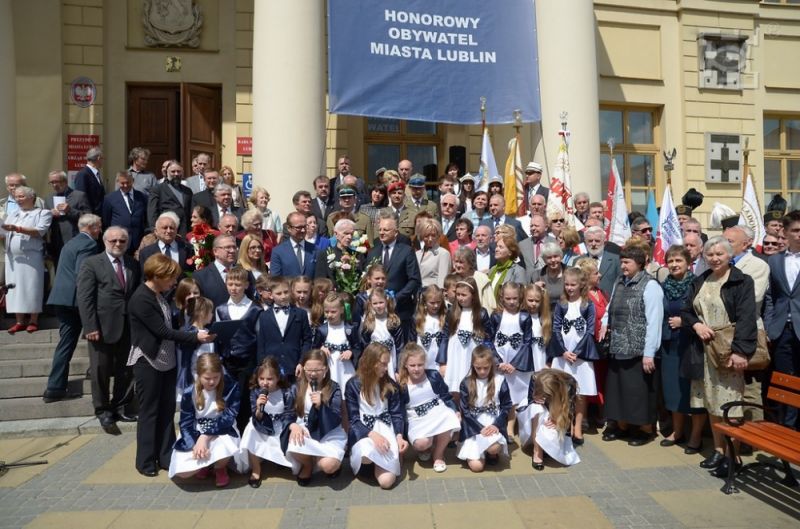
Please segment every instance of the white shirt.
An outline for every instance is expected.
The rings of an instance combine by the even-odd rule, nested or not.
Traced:
[[[217,260],[216,261],[215,259],[214,264],[222,278],[223,282],[225,282],[227,274],[226,267],[221,263]]]
[[[481,271],[489,270],[491,268],[490,264],[491,260],[491,252],[488,248],[485,253],[481,253],[481,251],[476,248],[476,259],[477,269]]]
[[[174,261],[180,265],[179,258],[179,252],[176,241],[174,241],[169,245],[168,245],[162,241],[158,241],[160,251],[164,254],[165,247],[169,246],[169,253],[170,251],[169,257]]]
[[[382,248],[381,249],[381,255],[380,259],[382,263],[383,262],[385,253],[385,249],[388,247],[389,250],[388,255],[388,259],[386,259],[387,263],[391,261],[391,257],[393,253],[394,248],[396,244],[396,238],[395,240],[388,244],[384,244]]]
[[[218,218],[222,219],[221,218],[223,214],[226,214],[231,212],[231,208],[224,208],[225,210],[223,213],[223,207],[222,207],[218,204],[216,205],[218,212]]]
[[[785,255],[785,271],[788,284],[790,290],[793,288],[798,276],[800,273],[800,252],[793,253],[787,249]]]
[[[297,242],[293,239],[291,239],[292,251],[297,257],[297,251],[299,247],[301,259],[300,264],[302,274],[302,269],[305,263],[305,253],[304,248],[305,240],[300,241],[302,242]]]
[[[234,302],[230,297],[226,303],[228,308],[228,309],[231,320],[238,320],[242,319],[253,302],[245,296],[238,303]]]
[[[289,315],[287,312],[275,310],[273,307],[274,314],[282,336],[284,335],[287,327]]]
[[[91,171],[94,175],[98,182],[99,183],[103,186],[103,183],[100,176],[100,170],[96,168],[91,165],[87,164],[87,166]]]
[[[449,219],[442,217],[442,222],[443,234],[447,235],[451,227],[455,221],[456,220],[455,218]]]

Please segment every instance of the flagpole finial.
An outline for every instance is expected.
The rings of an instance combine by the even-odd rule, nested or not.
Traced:
[[[567,122],[568,112],[563,110],[560,114],[561,124],[562,130],[567,130]]]
[[[486,124],[486,103],[487,99],[484,95],[480,97],[480,102],[481,106],[480,107],[482,124],[482,128],[485,128]]]
[[[613,159],[613,153],[616,142],[615,138],[613,136],[609,136],[607,140],[607,144],[609,148],[610,152],[610,155]]]
[[[522,113],[520,109],[514,109],[512,113],[514,122],[514,125],[513,125],[515,129],[517,134],[519,134],[519,131],[522,126]]]
[[[667,185],[671,185],[671,173],[674,169],[674,160],[678,151],[674,147],[671,152],[665,150],[663,153],[665,160],[664,170],[665,170],[667,178]]]

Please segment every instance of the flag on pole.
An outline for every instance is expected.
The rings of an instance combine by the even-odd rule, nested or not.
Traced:
[[[648,197],[646,211],[645,216],[650,224],[655,230],[657,227],[660,219],[658,210],[656,206],[655,197],[654,191],[651,188],[648,192]]]
[[[488,131],[488,127],[484,127],[483,132],[482,149],[480,159],[480,168],[478,178],[478,184],[475,191],[488,191],[488,187],[490,179],[494,178],[502,181],[498,171]]]
[[[762,242],[766,233],[763,218],[762,211],[758,200],[754,182],[751,175],[747,173],[740,216],[738,224],[750,227],[754,234],[753,249],[759,253],[762,249]]]
[[[506,206],[506,214],[515,216],[524,214],[525,204],[524,190],[523,185],[525,176],[521,163],[521,155],[519,145],[519,132],[516,136],[509,141],[509,153],[505,167],[504,194]]]
[[[583,224],[579,221],[575,215],[575,211],[574,200],[571,191],[571,181],[569,155],[568,149],[570,132],[562,129],[559,133],[561,140],[555,166],[550,178],[550,190],[547,208],[548,212],[560,210],[565,214],[567,225],[579,231],[584,229]]]
[[[653,254],[653,260],[663,266],[666,264],[665,259],[665,254],[669,247],[676,244],[682,244],[682,236],[680,226],[674,206],[669,183],[665,188],[664,195],[662,201],[658,223],[658,227]]]
[[[631,231],[628,218],[627,206],[625,201],[623,181],[617,167],[616,161],[612,156],[608,192],[606,203],[607,206],[605,215],[608,221],[607,232],[607,240],[622,247],[631,235]]]

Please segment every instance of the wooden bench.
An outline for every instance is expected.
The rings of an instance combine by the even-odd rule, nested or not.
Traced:
[[[726,494],[739,493],[734,482],[736,474],[736,458],[733,445],[734,440],[746,443],[753,447],[773,455],[781,460],[783,469],[786,474],[781,484],[795,488],[798,484],[790,464],[800,465],[800,432],[768,420],[750,421],[739,418],[735,419],[728,416],[731,409],[735,407],[756,407],[768,412],[762,405],[743,401],[728,402],[722,406],[724,422],[714,424],[713,428],[724,435],[728,450],[728,474],[725,484],[720,490]],[[800,378],[776,372],[772,376],[767,398],[779,403],[800,408]],[[747,466],[759,465],[763,463],[754,463]]]

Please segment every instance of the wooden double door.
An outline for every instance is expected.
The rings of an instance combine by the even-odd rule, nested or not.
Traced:
[[[191,159],[199,153],[208,153],[211,158],[210,167],[219,168],[222,147],[221,136],[221,86],[182,83],[178,84],[127,84],[127,141],[128,153],[132,147],[141,147],[149,149],[151,153],[148,169],[159,176],[162,163],[168,159],[177,159],[182,163],[186,177],[191,175]]]

